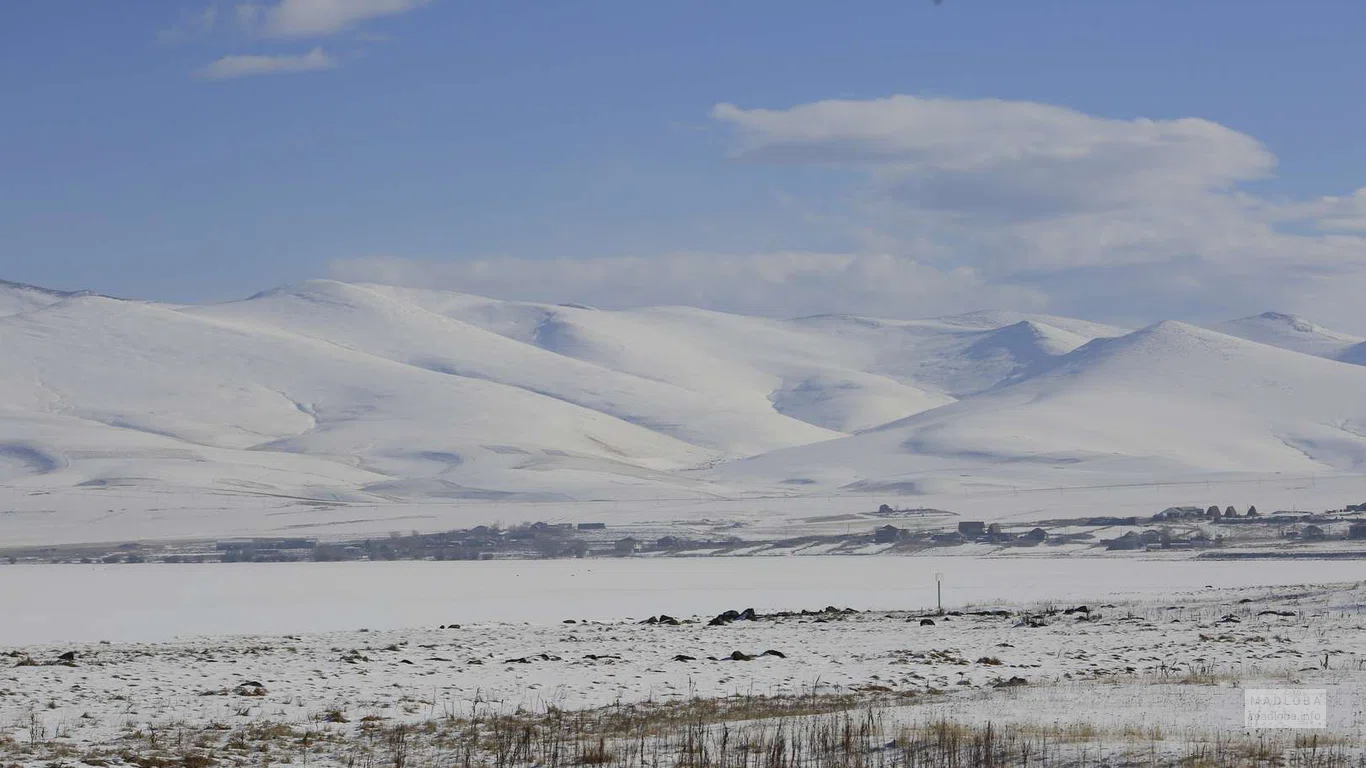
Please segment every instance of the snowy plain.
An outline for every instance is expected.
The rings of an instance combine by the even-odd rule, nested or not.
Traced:
[[[1284,732],[1246,731],[1241,723],[1245,687],[1327,690],[1327,729],[1314,733],[1316,748],[1357,759],[1366,740],[1366,647],[1363,632],[1363,583],[1323,584],[1359,571],[1344,564],[1302,563],[1250,570],[1232,564],[1094,561],[988,561],[959,558],[926,566],[962,569],[953,578],[979,585],[967,593],[1016,595],[965,606],[954,592],[945,608],[969,610],[927,619],[928,590],[868,590],[868,580],[892,575],[880,569],[913,559],[855,558],[814,562],[789,560],[734,560],[738,573],[718,572],[716,561],[647,562],[595,576],[585,604],[562,586],[566,574],[544,567],[522,572],[529,582],[560,599],[527,602],[521,590],[465,588],[474,601],[432,599],[441,569],[395,565],[418,580],[378,572],[363,581],[372,586],[349,595],[362,581],[311,564],[297,569],[334,576],[330,587],[275,567],[249,566],[258,597],[295,582],[338,611],[340,623],[363,618],[412,622],[407,628],[193,637],[166,642],[33,642],[4,649],[0,671],[0,753],[19,766],[79,756],[88,764],[140,764],[140,753],[179,759],[204,753],[245,766],[310,761],[317,765],[349,765],[375,727],[420,726],[413,741],[465,716],[666,705],[716,697],[867,697],[897,722],[924,724],[947,718],[956,723],[1041,728],[1065,744],[1086,745],[1092,759],[1052,764],[1095,764],[1096,749],[1112,755],[1127,749],[1164,757],[1137,764],[1179,765],[1192,748],[1221,743],[1288,749]],[[173,591],[161,566],[115,584],[145,591],[124,598],[126,621],[164,621],[180,613],[137,608]],[[709,627],[707,618],[742,599],[813,609],[805,614],[761,610],[757,619]],[[669,606],[680,624],[642,623],[638,616],[565,621],[556,618],[577,607],[605,615],[638,607],[653,617]],[[279,628],[326,620],[321,613],[285,616],[286,601],[266,601],[257,619]],[[901,609],[825,612],[816,597],[897,602]],[[374,608],[380,591],[402,605],[404,587],[419,591],[400,617]],[[211,630],[215,593],[200,591],[207,604],[188,610],[189,622]],[[9,568],[54,581],[80,571],[65,567]],[[478,615],[536,617],[538,621],[447,622]],[[364,617],[342,607],[352,600],[372,606]],[[88,599],[92,618],[120,613],[113,605],[101,611]],[[693,562],[700,570],[681,574],[671,568]],[[620,588],[629,579],[643,580],[640,591]],[[1086,595],[1084,608],[1063,595]],[[418,758],[441,762],[439,750]],[[713,607],[690,615],[690,604]]]
[[[176,565],[0,566],[0,645],[98,641],[157,642],[202,636],[273,635],[500,622],[553,625],[565,619],[615,621],[659,615],[714,615],[728,609],[772,612],[832,606],[871,610],[929,610],[936,607],[936,574],[942,574],[945,608],[1012,602],[1087,600],[1101,595],[1117,599],[1196,597],[1209,589],[1348,582],[1365,576],[1360,562],[1299,560],[1254,564],[1226,561],[1180,561],[1140,558],[976,558],[926,557],[691,558],[456,562],[397,562]]]

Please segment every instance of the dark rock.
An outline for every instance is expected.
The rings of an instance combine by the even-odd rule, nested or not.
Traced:
[[[682,623],[676,618],[668,615],[662,614],[658,617],[658,623],[663,625],[676,626],[680,625]]]
[[[695,661],[696,658],[684,654],[680,654],[673,657],[673,661],[678,662],[688,662]]]
[[[769,649],[763,652],[760,656],[770,656],[780,658],[787,658],[785,654],[776,650]]]
[[[575,624],[579,623],[576,620],[572,619],[567,619],[562,621],[563,624]]]
[[[75,660],[77,655],[75,651],[68,651],[58,656],[57,659],[64,662],[71,662]]]
[[[738,650],[732,653],[728,658],[734,661],[749,661],[754,659],[755,657]]]
[[[734,610],[728,610],[718,615],[709,622],[707,626],[721,626],[739,620],[754,620],[757,616],[753,609],[749,608],[743,612],[739,612]]]
[[[994,683],[993,686],[999,688],[1018,687],[1027,685],[1027,680],[1021,677],[1013,676],[1011,678]]]
[[[934,620],[928,618],[924,618],[919,621],[919,626],[935,626],[936,624]]]

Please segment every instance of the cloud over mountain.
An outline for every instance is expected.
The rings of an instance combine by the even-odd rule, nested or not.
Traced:
[[[1166,318],[1212,322],[1277,306],[1366,336],[1366,322],[1353,306],[1366,290],[1366,239],[1359,234],[1364,194],[1293,201],[1258,198],[1245,185],[1272,175],[1277,158],[1254,137],[1205,119],[1115,119],[1036,102],[933,98],[901,95],[882,99],[819,101],[776,110],[717,104],[710,116],[731,137],[732,159],[762,173],[764,166],[806,166],[862,180],[856,192],[833,203],[837,214],[823,217],[829,238],[848,247],[819,253],[670,254],[667,248],[637,256],[550,261],[505,257],[460,258],[458,241],[452,253],[348,259],[334,265],[337,277],[462,290],[507,298],[566,300],[606,306],[670,303],[791,316],[836,310],[905,317],[994,307],[1032,309],[1134,325]]]

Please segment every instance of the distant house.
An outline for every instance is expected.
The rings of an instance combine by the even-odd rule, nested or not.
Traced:
[[[1301,538],[1307,540],[1320,540],[1324,539],[1326,535],[1324,530],[1319,526],[1311,524],[1306,526],[1300,533]]]
[[[1155,529],[1149,529],[1142,532],[1139,536],[1140,542],[1146,546],[1160,545],[1163,539],[1162,533]]]
[[[605,530],[608,526],[604,523],[598,522],[582,522],[577,524],[577,530]]]
[[[1045,541],[1048,537],[1047,533],[1043,528],[1036,527],[1024,534],[1021,538],[1027,541],[1031,541],[1038,543]]]
[[[932,543],[947,545],[954,545],[966,543],[967,539],[960,533],[956,531],[954,532],[934,534],[931,538]]]
[[[1110,540],[1106,542],[1106,549],[1114,551],[1133,550],[1141,549],[1143,545],[1139,535],[1131,531],[1116,539]]]
[[[967,538],[976,538],[986,535],[986,526],[984,522],[980,521],[963,521],[958,523],[957,529],[959,534]]]
[[[1179,507],[1170,507],[1154,515],[1154,519],[1179,519],[1204,516],[1206,510],[1198,507],[1184,506]]]
[[[874,534],[875,543],[894,543],[900,540],[906,532],[901,529],[891,525],[886,525],[875,529]]]
[[[1348,532],[1348,538],[1356,540],[1366,539],[1366,523],[1358,522],[1351,525]]]
[[[1084,524],[1090,526],[1131,526],[1138,525],[1139,521],[1136,516],[1124,517],[1099,516],[1085,519]],[[1160,519],[1164,513],[1159,513],[1153,517]]]
[[[685,544],[684,540],[679,537],[670,535],[666,535],[658,539],[656,543],[656,548],[662,550],[669,550],[682,548]]]
[[[615,551],[619,554],[634,554],[638,549],[641,543],[633,537],[626,537],[616,541],[614,545]]]
[[[999,523],[992,523],[987,526],[986,535],[989,541],[999,543],[1013,540],[1015,536],[1005,533],[1002,527]]]

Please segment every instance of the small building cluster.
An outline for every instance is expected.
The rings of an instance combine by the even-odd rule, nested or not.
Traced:
[[[1240,515],[1236,507],[1230,505],[1222,509],[1215,504],[1205,508],[1194,506],[1183,506],[1169,507],[1153,515],[1152,520],[1157,521],[1184,520],[1217,520],[1247,518],[1258,518],[1259,514],[1255,506],[1250,506],[1245,514]]]
[[[935,532],[914,532],[888,524],[877,528],[873,532],[874,542],[880,544],[892,544],[911,541],[940,546],[953,546],[972,542],[1026,546],[1036,545],[1048,539],[1048,532],[1038,526],[1022,533],[1006,532],[999,523],[988,524],[982,521],[963,521],[958,523],[955,530]]]

